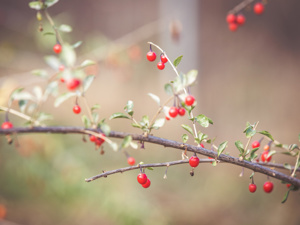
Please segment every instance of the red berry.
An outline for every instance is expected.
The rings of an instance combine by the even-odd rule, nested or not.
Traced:
[[[75,105],[73,108],[73,112],[76,114],[79,114],[81,111],[81,107],[79,105]]]
[[[169,62],[168,61],[167,57],[163,54],[162,56],[161,54],[161,62],[165,63]]]
[[[135,160],[134,157],[128,157],[127,160],[128,164],[132,166],[133,165],[135,164]]]
[[[163,70],[165,68],[165,64],[164,63],[160,61],[159,63],[158,61],[157,67],[159,70]]]
[[[7,121],[5,122],[3,122],[1,126],[2,129],[9,129],[13,128],[13,124],[11,122]]]
[[[252,148],[256,148],[260,147],[260,142],[258,141],[254,141],[252,144]]]
[[[262,162],[266,162],[264,161],[269,162],[270,162],[272,157],[273,156],[270,156],[267,158],[269,152],[268,151],[264,151],[261,156],[261,158]]]
[[[197,156],[193,156],[189,159],[189,163],[191,167],[197,167],[198,166],[200,161],[198,157]]]
[[[203,148],[205,148],[203,144],[201,142],[200,146]]]
[[[147,188],[151,185],[151,181],[147,178],[147,180],[145,184],[142,184],[142,187]]]
[[[55,44],[53,48],[53,51],[57,54],[59,54],[61,52],[62,48],[63,47],[59,44]]]
[[[170,120],[170,118],[166,116],[165,118],[166,120]]]
[[[180,108],[178,109],[178,113],[180,116],[184,116],[186,111],[184,108]]]
[[[194,103],[195,99],[192,95],[188,95],[185,99],[185,104],[188,106],[192,106]]]
[[[148,179],[146,174],[144,173],[139,173],[137,177],[137,181],[141,184],[143,185],[144,183],[145,185]]]
[[[236,16],[233,14],[228,14],[226,18],[227,23],[234,23],[236,20]]]
[[[65,67],[64,65],[60,65],[58,69],[60,70],[58,71],[62,71],[60,72],[64,71]]]
[[[81,83],[79,79],[73,78],[70,79],[66,81],[68,82],[66,84],[68,89],[71,90],[71,91],[76,89],[80,84]]]
[[[286,184],[287,188],[290,188],[291,184],[287,183],[289,184]]]
[[[147,54],[147,59],[150,61],[154,61],[156,58],[156,53],[152,51],[149,51]]]
[[[63,84],[65,81],[66,80],[62,77],[61,76],[60,80]]]
[[[177,107],[170,107],[169,112],[170,117],[174,118],[178,115],[178,111]]]
[[[209,157],[207,158],[209,159],[213,159],[215,158]],[[209,162],[212,164],[214,162]]]
[[[272,182],[268,181],[264,183],[263,188],[266,193],[268,193],[272,192],[273,188],[273,186],[274,186]]]
[[[96,139],[96,141],[95,142],[98,147],[102,145],[105,141],[104,137],[106,137],[105,134],[100,134],[101,137]]]
[[[253,8],[255,14],[259,15],[263,13],[264,11],[264,5],[261,3],[259,2],[255,4]]]
[[[95,142],[97,138],[93,135],[90,136],[90,141],[93,142]]]
[[[249,190],[252,194],[253,193],[256,191],[257,187],[255,184],[249,184]]]
[[[267,151],[271,148],[270,147],[269,145],[265,145],[264,148],[265,151]]]
[[[233,32],[237,30],[238,29],[238,25],[235,23],[230,23],[228,26],[229,30]]]
[[[236,23],[239,25],[243,25],[245,23],[246,19],[244,15],[242,14],[238,14],[236,18]]]

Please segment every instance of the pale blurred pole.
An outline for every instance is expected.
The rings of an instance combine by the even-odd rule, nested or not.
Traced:
[[[161,34],[159,44],[167,53],[169,57],[173,60],[180,55],[184,55],[181,64],[180,62],[179,70],[185,73],[192,69],[199,69],[200,57],[198,44],[200,41],[198,36],[199,24],[199,13],[200,13],[198,0],[161,0],[159,5],[160,11],[160,17],[165,18],[161,24],[163,26],[164,32]],[[182,28],[182,30],[177,41],[173,40],[169,29],[171,21],[180,21]],[[175,75],[170,73],[170,79]]]

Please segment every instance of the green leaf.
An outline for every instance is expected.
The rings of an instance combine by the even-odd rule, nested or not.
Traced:
[[[171,95],[173,95],[173,88],[171,84],[167,83],[166,85],[165,83],[164,89],[166,93],[166,94]]]
[[[35,86],[33,89],[33,93],[34,93],[38,101],[40,101],[42,99],[43,93],[42,88],[39,86]]]
[[[43,6],[43,3],[38,1],[33,1],[29,3],[29,7],[36,10],[41,10]]]
[[[42,36],[51,35],[55,35],[55,33],[51,32],[46,32],[42,34],[44,35]]]
[[[289,146],[289,150],[292,151],[295,149],[296,149],[300,150],[298,145],[296,144],[292,144]]]
[[[31,74],[42,77],[43,78],[48,78],[48,76],[49,76],[47,71],[45,70],[34,70],[30,72],[33,73]]]
[[[45,0],[45,4],[48,8],[52,6],[58,2],[60,0]]]
[[[122,113],[115,113],[111,115],[109,119],[110,120],[118,118],[122,118],[129,119],[131,118],[126,115]]]
[[[182,124],[181,126],[187,131],[191,134],[194,135],[193,132],[192,128],[190,126]]]
[[[256,151],[260,148],[258,147],[259,148],[255,148],[251,150],[250,157],[250,161],[257,157],[256,153],[255,155]]]
[[[208,138],[208,135],[205,134],[199,131],[198,133],[198,137],[201,143],[204,139]]]
[[[196,144],[197,142],[198,146],[201,142],[201,140],[200,139],[195,137],[194,139]]]
[[[81,63],[80,67],[84,68],[85,67],[93,65],[97,64],[95,63],[97,62],[90,60],[85,60],[85,61]]]
[[[94,113],[93,111],[92,116],[94,123],[97,123],[99,119],[99,114],[95,112]]]
[[[216,166],[217,164],[216,160],[215,162],[214,160],[211,164],[213,165],[211,166]]]
[[[287,163],[285,163],[283,164],[284,168],[285,168],[291,171],[292,169],[291,165]]]
[[[142,123],[142,126],[148,127],[149,123],[149,117],[146,115],[145,114],[142,118],[141,125]]]
[[[274,140],[271,134],[267,131],[259,131],[261,132],[257,132],[259,133],[266,136],[272,140],[273,142]]]
[[[205,128],[209,126],[209,120],[205,115],[201,114],[196,117],[196,121],[203,127],[205,127]]]
[[[26,106],[28,102],[27,100],[19,100],[18,103],[19,107],[21,112],[24,113],[25,111]]]
[[[53,116],[51,114],[43,113],[44,112],[40,113],[37,119],[38,121],[42,121],[51,120],[53,119]]]
[[[44,96],[43,100],[46,101],[50,94],[55,97],[57,96],[58,92],[58,81],[53,81],[48,84],[44,93]]]
[[[133,116],[134,112],[133,109],[133,105],[134,107],[133,101],[129,100],[124,108],[125,112],[126,112],[131,116]]]
[[[134,142],[130,142],[130,146],[134,149],[138,149],[138,144]]]
[[[252,177],[253,177],[255,173],[253,171],[249,178],[252,179]]]
[[[241,141],[237,141],[236,140],[235,145],[238,149],[241,155],[243,155],[245,150],[244,151],[244,147]]]
[[[136,128],[142,128],[140,124],[134,123],[131,124],[131,125]]]
[[[114,151],[118,151],[118,144],[114,142],[108,142],[108,143],[110,146]]]
[[[126,148],[129,147],[132,140],[132,136],[129,135],[125,137],[122,142],[121,145],[122,148]]]
[[[93,111],[100,108],[100,105],[98,104],[96,104],[91,107],[91,111]]]
[[[290,188],[286,193],[281,203],[283,204],[284,203],[287,201],[290,190]]]
[[[149,170],[155,170],[151,167],[145,167]]]
[[[98,125],[100,125],[100,128],[106,136],[108,136],[111,130],[109,125],[103,122],[102,122]]]
[[[181,61],[183,56],[182,55],[178,57],[174,60],[173,64],[176,68],[178,66]]]
[[[79,41],[74,44],[72,46],[74,49],[79,47],[82,43],[82,41]]]
[[[246,137],[249,138],[255,135],[256,134],[256,130],[254,130],[252,125],[248,126],[244,131],[245,134],[246,132]]]
[[[275,150],[271,150],[268,154],[266,158],[268,158],[273,155],[277,153],[276,152]]]
[[[73,47],[68,44],[63,44],[62,46],[62,50],[60,54],[61,59],[64,65],[66,65],[68,67],[73,67],[75,65],[76,59],[76,54],[73,48]]]
[[[88,75],[88,77],[87,75],[83,81],[83,91],[86,92],[91,85],[94,80],[95,76],[93,75]]]
[[[222,155],[222,153],[225,149],[227,145],[228,141],[226,141],[222,143],[219,145],[217,152],[218,150],[218,158],[221,153]]]
[[[60,59],[59,61],[58,57],[51,55],[49,56],[45,56],[44,59],[45,61],[52,69],[57,70],[58,70],[58,69],[61,64]]]
[[[291,156],[296,156],[297,154],[293,152],[281,152],[279,153]]]
[[[87,128],[91,126],[91,122],[87,116],[85,115],[84,114],[81,118],[83,123],[85,124],[83,125]]]
[[[160,98],[157,96],[151,93],[148,93],[148,94],[158,105],[159,107],[160,105]]]
[[[182,137],[183,144],[184,142],[185,144],[188,140],[188,135],[187,134],[183,134]]]
[[[186,75],[187,79],[186,86],[189,86],[193,84],[196,80],[198,73],[198,71],[196,70],[193,70],[189,71]]]
[[[64,24],[61,24],[58,28],[60,31],[68,33],[72,31],[72,27],[68,25]]]
[[[164,118],[160,118],[156,120],[155,121],[151,128],[155,129],[159,129],[160,128],[164,125],[165,121],[165,119]]]
[[[54,103],[54,107],[58,107],[60,105],[65,101],[72,97],[78,95],[74,92],[68,92],[61,95],[62,96],[57,97]]]

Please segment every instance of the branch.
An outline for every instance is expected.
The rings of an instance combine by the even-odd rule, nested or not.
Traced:
[[[133,140],[141,141],[161,145],[165,147],[170,147],[174,149],[185,150],[196,153],[206,156],[214,158],[221,161],[221,162],[228,163],[247,168],[256,172],[264,174],[274,178],[291,184],[295,186],[300,188],[300,179],[295,178],[274,170],[261,165],[260,163],[251,162],[243,160],[239,160],[239,158],[233,157],[228,155],[222,154],[218,157],[217,152],[200,147],[183,143],[154,136],[150,135],[146,137],[143,135],[133,134],[122,132],[115,131],[111,131],[108,136],[114,138],[123,138],[129,135],[131,136]],[[65,134],[70,133],[85,134],[91,131],[96,132],[100,131],[96,129],[88,129],[81,127],[33,127],[31,128],[16,128],[4,130],[0,128],[0,134],[23,133],[58,133]],[[274,164],[267,164],[270,166],[274,166]]]

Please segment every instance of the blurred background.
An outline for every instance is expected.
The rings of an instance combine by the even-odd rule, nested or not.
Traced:
[[[154,115],[158,105],[146,94],[150,92],[159,96],[163,101],[169,97],[163,91],[163,85],[176,77],[169,64],[163,71],[157,70],[155,62],[151,63],[145,57],[149,49],[148,40],[162,47],[173,61],[178,55],[184,55],[178,69],[184,73],[194,68],[200,72],[192,91],[197,100],[196,115],[204,114],[214,121],[214,125],[201,130],[212,138],[217,136],[216,144],[229,140],[227,152],[234,157],[239,155],[233,143],[237,140],[247,143],[243,131],[248,120],[251,124],[260,120],[258,130],[268,130],[276,140],[286,144],[297,143],[300,129],[299,106],[300,58],[299,1],[268,1],[263,15],[256,16],[249,7],[242,11],[248,21],[235,32],[229,31],[225,19],[227,12],[241,1],[234,0],[196,1],[160,0],[93,1],[65,0],[48,9],[56,24],[67,24],[73,27],[73,33],[62,35],[71,45],[80,40],[84,43],[76,49],[78,65],[86,59],[94,60],[98,63],[86,72],[97,76],[86,96],[91,106],[98,102],[101,106],[99,112],[101,118],[108,118],[112,113],[122,112],[127,100],[134,101],[135,119],[140,120],[143,115]],[[91,143],[83,143],[81,135],[60,135],[30,134],[18,136],[13,145],[8,145],[4,136],[0,140],[0,218],[0,224],[18,224],[22,225],[53,224],[162,224],[267,224],[280,225],[286,223],[293,225],[300,224],[299,205],[299,193],[291,193],[285,205],[280,203],[287,189],[281,182],[273,179],[275,187],[271,194],[265,194],[261,187],[268,178],[256,173],[255,179],[258,189],[253,195],[248,191],[249,175],[253,172],[246,169],[243,177],[239,177],[242,168],[231,165],[220,164],[216,167],[206,164],[196,168],[194,177],[189,176],[190,166],[184,165],[168,168],[168,179],[163,179],[165,168],[157,168],[146,172],[152,183],[150,188],[144,190],[136,181],[138,170],[114,175],[87,184],[84,179],[102,172],[128,166],[125,155],[120,152],[113,152],[108,146],[104,146],[105,155],[100,155]],[[8,96],[14,88],[24,86],[28,90],[37,85],[44,87],[46,81],[31,74],[33,69],[46,69],[52,73],[57,72],[48,68],[44,61],[44,56],[53,54],[52,48],[56,41],[54,36],[45,36],[38,31],[39,23],[36,19],[36,11],[28,7],[29,1],[1,0],[0,7],[0,106],[7,106]],[[146,143],[146,150],[131,149],[127,152],[139,162],[151,163],[177,160],[181,158],[181,152]],[[57,108],[53,108],[53,97],[41,109],[54,115],[54,120],[48,125],[83,126],[80,117],[71,111],[75,100],[69,100]],[[153,131],[154,135],[180,141],[184,131],[179,125],[189,122],[184,117],[169,121],[160,131]],[[114,131],[141,132],[131,127],[129,121],[120,119],[110,121],[106,120]],[[294,160],[282,155],[275,155],[271,161],[281,163],[288,162],[292,164]],[[11,114],[10,119],[17,126],[24,126],[24,122]],[[45,32],[52,30],[44,18],[43,27]],[[60,92],[67,91],[60,85]],[[258,134],[254,139],[262,138]]]

